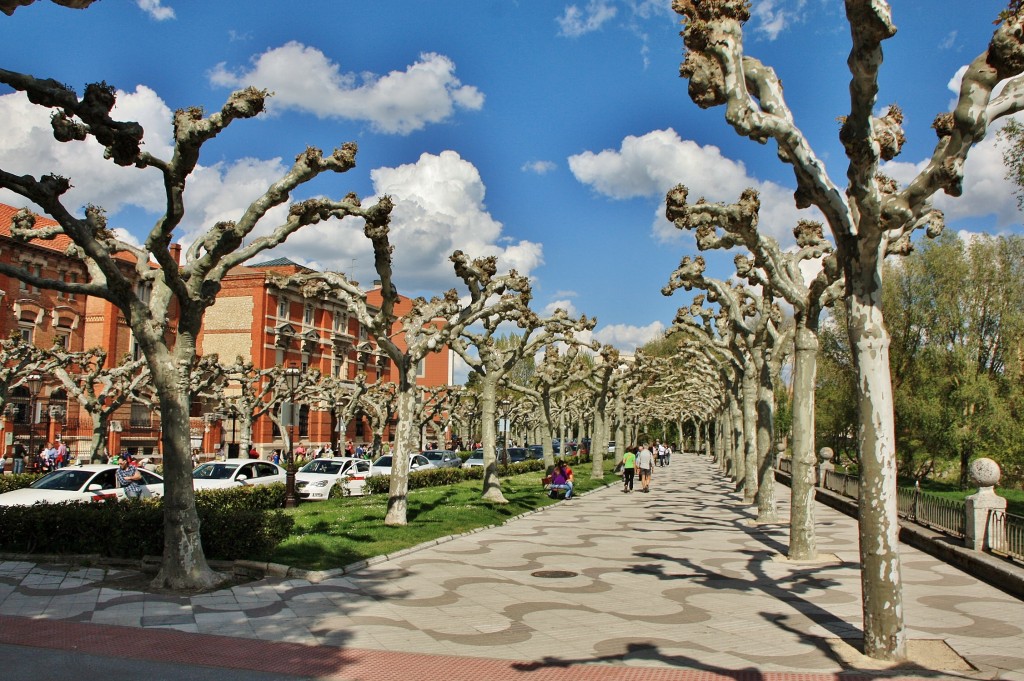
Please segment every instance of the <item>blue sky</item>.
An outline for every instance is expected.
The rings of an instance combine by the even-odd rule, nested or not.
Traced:
[[[683,46],[670,0],[363,0],[204,2],[193,0],[102,0],[83,12],[40,2],[0,19],[5,68],[53,78],[81,90],[87,82],[103,80],[119,89],[119,115],[144,123],[148,150],[167,155],[172,110],[195,105],[216,111],[233,89],[251,84],[276,92],[266,116],[236,123],[207,147],[186,194],[190,212],[181,239],[188,242],[202,227],[233,216],[309,145],[330,149],[350,140],[359,143],[358,168],[311,184],[297,197],[391,194],[397,202],[392,229],[399,290],[406,295],[435,295],[458,284],[447,258],[456,247],[474,255],[498,255],[501,265],[532,276],[536,310],[561,306],[599,319],[595,337],[628,351],[663,330],[690,295],[661,296],[660,290],[683,255],[697,252],[691,235],[679,233],[662,218],[664,192],[679,181],[713,201],[732,201],[749,185],[762,191],[762,225],[787,244],[795,219],[812,216],[792,208],[792,171],[776,159],[774,144],[762,146],[741,138],[725,123],[721,108],[702,112],[690,101],[678,72]],[[897,36],[886,43],[879,106],[895,102],[903,108],[908,142],[889,173],[901,180],[930,155],[936,137],[929,127],[934,116],[950,107],[959,70],[984,49],[1004,0],[893,2]],[[795,118],[838,185],[846,172],[836,119],[847,112],[849,33],[840,1],[832,0],[755,0],[746,38],[746,52],[777,69]],[[0,167],[15,173],[61,172],[75,184],[68,205],[100,204],[108,209],[112,224],[140,241],[161,205],[155,172],[116,168],[82,145],[58,145],[49,138],[46,112],[35,112],[21,95],[0,89]],[[963,199],[939,202],[954,229],[995,232],[1015,230],[1020,220],[995,144],[987,141],[971,154]],[[355,226],[308,228],[269,256],[346,272],[367,286],[373,279],[370,245]],[[732,254],[710,256],[712,274],[727,278]],[[14,195],[0,192],[0,201],[23,205]]]

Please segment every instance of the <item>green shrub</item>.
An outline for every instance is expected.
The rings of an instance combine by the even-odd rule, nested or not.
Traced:
[[[28,487],[36,480],[42,477],[42,474],[32,473],[22,473],[14,475],[0,475],[0,493],[4,493],[18,489]]]
[[[456,468],[443,468],[412,472],[409,477],[409,489],[414,489],[450,485],[466,480],[479,480],[483,478],[484,467],[475,467],[470,469]],[[527,472],[544,470],[544,464],[542,460],[529,460],[508,465],[498,465],[497,470],[498,477],[508,477]],[[374,476],[367,478],[365,490],[367,494],[388,493],[390,486],[390,476]]]
[[[201,506],[212,505],[230,509],[239,509],[266,510],[283,507],[286,493],[286,487],[284,483],[276,483],[268,485],[240,486],[221,489],[212,489],[197,491],[196,496],[197,509]]]
[[[0,550],[22,553],[73,554],[98,554],[109,557],[134,558],[163,554],[163,499],[129,500],[92,503],[39,504],[29,507],[0,507]],[[204,553],[209,559],[266,559],[290,532],[294,520],[277,508],[283,503],[284,485],[205,491],[196,495],[196,507],[200,522]]]

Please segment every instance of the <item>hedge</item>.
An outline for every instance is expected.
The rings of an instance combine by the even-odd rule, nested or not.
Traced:
[[[134,558],[163,554],[163,499],[129,500],[88,503],[39,504],[29,507],[0,507],[0,550],[20,553],[73,554],[98,554],[109,557]],[[209,559],[231,560],[241,558],[258,560],[269,558],[276,546],[290,534],[294,519],[279,509],[283,504],[285,489],[283,484],[204,491],[196,493],[196,508],[200,522],[204,554]]]

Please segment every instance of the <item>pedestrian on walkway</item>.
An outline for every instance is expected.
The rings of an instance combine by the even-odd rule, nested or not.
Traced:
[[[651,475],[654,464],[654,455],[645,443],[636,456],[636,466],[639,471],[639,475],[641,487],[641,492],[648,493],[651,479]]]
[[[631,447],[627,449],[623,459],[623,492],[628,493],[633,490],[634,482],[635,463],[636,459],[635,447]]]

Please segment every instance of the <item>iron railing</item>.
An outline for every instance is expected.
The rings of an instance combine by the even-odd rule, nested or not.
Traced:
[[[949,499],[922,491],[917,487],[898,488],[898,512],[900,517],[950,536],[960,538],[966,537],[967,512],[965,502]],[[1000,511],[990,511],[987,526],[990,549],[993,553],[1009,557],[1016,560],[1024,560],[1024,517]],[[822,486],[826,489],[852,499],[859,498],[859,477],[826,470]],[[779,471],[786,472],[791,469],[790,459],[780,459]]]
[[[988,528],[990,535],[991,551],[1018,560],[1024,560],[1024,517],[992,509],[989,513]]]

